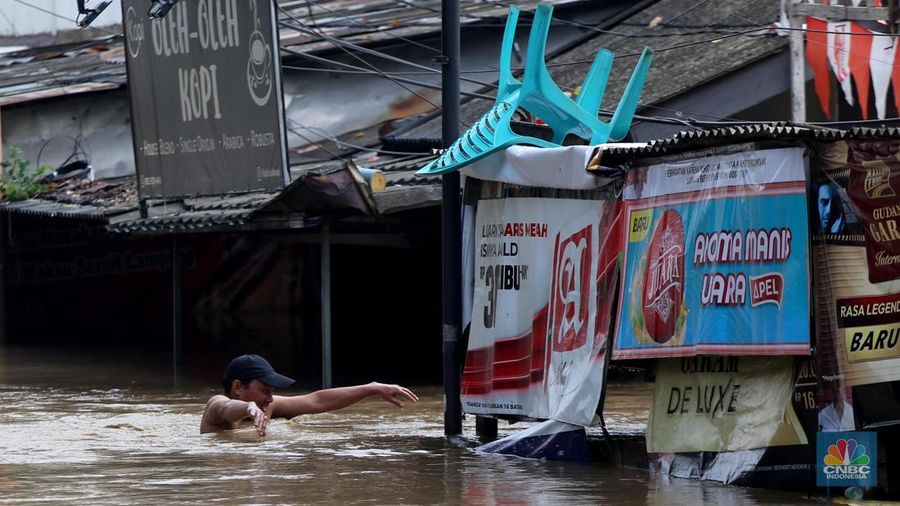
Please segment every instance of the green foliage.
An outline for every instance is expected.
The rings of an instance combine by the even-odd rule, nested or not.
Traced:
[[[48,169],[43,166],[37,168],[33,171],[29,169],[31,162],[22,158],[22,149],[15,147],[9,147],[6,158],[0,164],[4,170],[0,178],[0,198],[11,201],[27,200],[47,188],[47,184],[39,181]]]

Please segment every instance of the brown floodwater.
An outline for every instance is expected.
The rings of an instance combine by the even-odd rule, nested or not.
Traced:
[[[546,462],[475,453],[465,441],[450,443],[443,437],[441,387],[417,387],[421,401],[400,411],[380,401],[369,400],[338,412],[274,421],[262,440],[250,428],[222,434],[199,434],[201,406],[215,392],[215,380],[183,379],[178,389],[173,387],[171,373],[163,361],[65,350],[0,349],[0,504],[45,503],[114,504],[240,503],[259,504],[785,504],[805,502],[802,494],[729,487],[713,483],[653,476],[643,469],[620,469],[611,465]],[[613,432],[641,430],[645,424],[651,388],[640,383],[610,385],[605,419]],[[465,418],[465,437],[474,439],[474,417]],[[519,430],[524,424],[508,425],[501,422],[501,435]]]

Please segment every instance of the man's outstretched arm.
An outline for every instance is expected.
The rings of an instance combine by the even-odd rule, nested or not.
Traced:
[[[363,385],[342,387],[320,390],[309,394],[285,397],[281,396],[274,396],[271,413],[272,418],[292,418],[299,415],[321,413],[340,409],[349,406],[369,397],[377,395],[388,402],[402,408],[404,401],[418,402],[418,398],[413,392],[403,386],[374,383]]]

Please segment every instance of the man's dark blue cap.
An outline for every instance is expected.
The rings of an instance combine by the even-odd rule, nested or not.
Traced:
[[[274,387],[283,388],[288,387],[295,383],[295,380],[280,374],[275,371],[268,361],[257,355],[253,355],[245,354],[233,359],[226,368],[223,379],[226,385],[237,379],[244,383],[256,379],[266,384]]]

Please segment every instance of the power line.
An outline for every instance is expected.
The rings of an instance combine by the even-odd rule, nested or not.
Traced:
[[[399,86],[405,89],[416,96],[430,104],[437,110],[441,110],[441,107],[432,101],[391,77],[386,75],[382,71],[359,56],[349,51],[333,38],[325,34],[312,29],[301,21],[283,9],[282,7],[278,6],[279,10],[309,31],[311,31],[354,58],[373,69],[384,77],[392,81]],[[362,48],[354,44],[350,47]]]
[[[351,17],[328,8],[323,5],[315,4],[310,0],[306,0],[306,4],[309,10],[310,16],[313,20],[312,15],[312,6],[322,9],[337,16],[376,31],[380,33],[384,33],[388,31],[355,19]],[[439,54],[441,52],[440,49],[420,43],[411,39],[395,34],[390,34],[393,38],[398,39]]]
[[[402,155],[429,155],[429,152],[420,152],[416,153],[385,150],[349,143],[341,140],[330,131],[321,127],[312,127],[301,124],[295,120],[291,119],[287,120],[300,128],[313,132],[317,132],[336,144],[340,146],[345,146],[354,149],[379,153],[381,154]]]
[[[30,3],[24,0],[13,0],[18,3],[53,16],[57,18],[65,20],[77,25],[77,21],[73,19],[63,16],[51,11]],[[103,32],[115,36],[122,36],[122,34],[105,29],[101,27],[88,26],[84,29],[90,29]]]
[[[287,127],[288,131],[298,136],[307,141],[307,142],[316,146],[324,151],[334,159],[342,158],[329,150],[321,144],[317,142],[312,140],[301,133],[290,127]]]
[[[302,26],[300,27],[293,26],[285,21],[279,21],[279,24],[288,28],[305,33],[314,35],[319,37],[369,66],[371,65],[360,57],[347,50],[348,48],[401,64],[406,65],[435,74],[441,74],[440,70],[429,67],[385,53],[332,37],[320,31],[316,31],[295,17],[290,18]],[[460,80],[488,87],[496,87],[496,85],[469,78],[461,78]],[[289,16],[291,14],[284,12]]]
[[[4,9],[0,8],[0,15],[6,20],[10,27],[14,36],[15,35],[17,34],[17,30],[14,23],[10,19],[3,10]]]
[[[395,77],[391,73],[379,72],[365,69],[337,61],[319,57],[305,53],[296,52],[282,47],[282,51],[300,57],[337,65],[346,66],[352,70],[326,69],[318,69],[306,67],[300,67],[289,65],[282,65],[282,69],[301,70],[310,70],[324,72],[363,74],[378,76],[397,82],[401,82],[418,86],[425,88],[439,90],[441,89],[441,85],[399,77]],[[461,94],[471,98],[475,98],[490,101],[495,101],[497,97],[474,92],[461,91]]]

